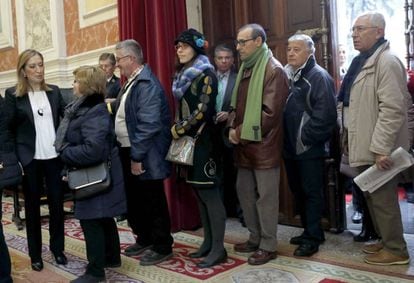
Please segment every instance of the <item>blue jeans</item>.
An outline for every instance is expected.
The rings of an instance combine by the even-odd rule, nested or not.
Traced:
[[[3,228],[1,223],[2,215],[2,205],[0,207],[0,283],[8,283],[13,282],[11,276],[11,264],[10,257],[3,232]],[[0,204],[2,204],[2,196],[3,191],[4,190],[0,189]]]

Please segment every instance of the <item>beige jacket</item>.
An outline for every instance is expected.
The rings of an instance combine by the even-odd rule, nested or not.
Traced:
[[[408,150],[409,144],[408,130],[407,123],[407,113],[411,99],[407,87],[407,78],[405,69],[400,60],[389,52],[389,43],[387,42],[378,48],[374,54],[369,58],[356,78],[351,89],[349,110],[349,114],[347,118],[349,154],[349,162],[352,167],[364,165],[370,165],[375,163],[375,154],[388,155],[396,148],[400,146]]]

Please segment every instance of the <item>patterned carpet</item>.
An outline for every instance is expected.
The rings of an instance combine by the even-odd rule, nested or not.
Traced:
[[[235,282],[239,283],[284,282],[319,282],[324,283],[347,282],[414,282],[414,265],[385,268],[381,267],[370,266],[362,262],[361,246],[355,245],[349,241],[349,232],[340,235],[328,234],[326,243],[321,247],[321,251],[312,258],[302,259],[291,257],[294,246],[287,244],[290,237],[298,233],[299,229],[280,225],[278,234],[280,239],[278,250],[279,254],[278,258],[265,265],[258,267],[249,266],[246,262],[247,255],[234,252],[232,247],[234,242],[246,239],[247,230],[234,220],[229,220],[227,224],[226,237],[226,248],[229,254],[229,258],[226,263],[211,268],[200,269],[195,266],[197,260],[187,258],[188,253],[192,252],[200,245],[202,240],[200,231],[192,232],[181,232],[174,234],[174,255],[172,259],[155,266],[143,267],[138,264],[139,257],[130,257],[122,256],[122,267],[106,270],[107,282],[143,282],[147,283],[172,282]],[[27,255],[27,251],[25,230],[18,230],[11,221],[12,203],[6,202],[4,206],[4,225],[6,238],[12,258],[13,270],[13,278],[15,282],[66,282],[83,274],[86,263],[83,236],[78,221],[69,217],[65,222],[66,241],[65,247],[69,262],[67,266],[60,266],[55,263],[49,250],[48,243],[49,239],[47,218],[44,218],[43,229],[43,258],[46,268],[41,272],[35,272],[30,269],[30,261]],[[134,241],[133,236],[125,222],[121,222],[119,229],[122,249]],[[414,237],[409,240],[410,252],[413,258],[412,248]]]

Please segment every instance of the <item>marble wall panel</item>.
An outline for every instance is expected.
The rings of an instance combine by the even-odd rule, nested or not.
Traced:
[[[119,33],[118,18],[111,19],[94,25],[83,28],[79,28],[78,1],[68,0],[64,0],[65,18],[66,37],[67,47],[67,55],[70,56],[93,50],[113,45],[119,40]]]
[[[0,58],[1,56],[0,65],[0,73],[4,71],[10,70],[14,70],[16,66],[17,61],[18,51],[16,47],[18,44],[17,32],[16,21],[16,9],[14,1],[11,1],[12,11],[13,34],[14,40],[14,48],[9,48],[1,49],[0,52]]]

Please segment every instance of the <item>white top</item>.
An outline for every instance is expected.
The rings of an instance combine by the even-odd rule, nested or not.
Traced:
[[[55,143],[56,134],[53,121],[53,117],[50,104],[45,91],[37,91],[28,93],[31,107],[33,113],[36,136],[35,139],[35,150],[34,159],[44,160],[49,159],[56,158],[58,155],[53,144]]]
[[[121,99],[118,110],[115,117],[115,132],[118,141],[121,145],[121,147],[131,147],[130,141],[128,133],[127,128],[125,117],[126,116],[125,109],[125,103],[128,96],[129,95],[133,80],[139,75],[143,68],[143,66],[134,71],[126,83],[122,90],[124,93]]]

